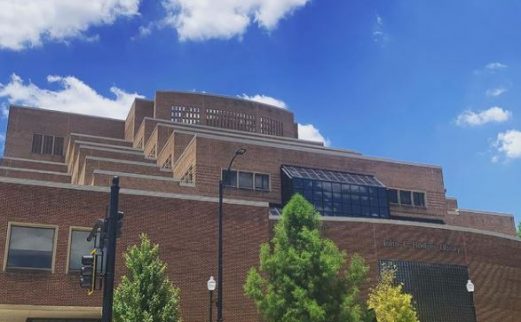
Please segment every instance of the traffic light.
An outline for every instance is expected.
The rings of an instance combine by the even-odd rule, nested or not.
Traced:
[[[81,263],[82,264],[80,276],[80,288],[86,288],[89,290],[88,294],[90,295],[94,291],[96,284],[96,278],[97,268],[96,262],[97,256],[94,251],[89,255],[82,256]]]
[[[124,214],[122,211],[118,211],[117,216],[116,232],[116,236],[117,238],[121,237],[123,225],[123,220]]]

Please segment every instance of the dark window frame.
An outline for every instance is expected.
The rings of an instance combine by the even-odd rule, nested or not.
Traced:
[[[231,182],[234,184],[227,184],[224,180],[227,169],[221,168],[221,178],[226,188],[231,188],[243,190],[247,191],[266,192],[271,192],[271,175],[267,173],[250,171],[245,171],[234,169],[230,169],[230,173],[236,173],[235,182]],[[252,184],[251,188],[249,187],[245,187],[240,185],[240,177],[241,173],[244,174],[252,174]],[[267,189],[262,188],[258,188],[256,184],[256,176],[267,176]]]
[[[90,229],[92,228],[84,227],[71,226],[69,230],[69,236],[68,251],[67,255],[66,272],[69,273],[78,273],[81,269],[77,269],[71,268],[72,253],[73,237],[73,233],[76,232],[88,233],[92,230]],[[92,241],[92,245],[94,249],[94,241]],[[90,255],[88,254],[83,254],[86,255]]]

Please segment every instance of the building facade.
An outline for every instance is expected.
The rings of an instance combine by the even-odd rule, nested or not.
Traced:
[[[153,101],[136,98],[125,121],[16,106],[10,108],[4,155],[0,162],[0,248],[5,249],[0,255],[0,321],[94,321],[100,317],[101,291],[89,297],[79,286],[79,258],[92,246],[84,240],[95,220],[105,216],[111,177],[120,176],[120,209],[125,212],[123,233],[118,242],[118,254],[139,240],[139,233],[147,233],[153,242],[160,244],[161,258],[168,263],[168,273],[172,281],[181,288],[183,319],[188,322],[208,321],[208,293],[205,283],[211,275],[216,276],[218,181],[227,177],[224,202],[224,319],[231,322],[260,321],[252,301],[244,296],[242,286],[249,268],[258,264],[259,245],[269,240],[283,204],[295,193],[301,193],[321,212],[324,234],[349,254],[358,253],[370,264],[370,279],[365,289],[377,280],[380,266],[391,263],[398,268],[398,278],[414,296],[422,322],[468,322],[519,321],[521,293],[521,242],[516,235],[513,215],[460,209],[457,200],[446,195],[442,169],[436,166],[369,157],[357,152],[326,147],[322,144],[299,139],[293,114],[285,109],[245,100],[204,94],[173,92],[157,92]],[[224,172],[238,147],[248,151],[236,159],[230,173]],[[117,255],[117,278],[125,273],[122,257]],[[469,279],[475,286],[475,292],[469,293],[465,287]]]

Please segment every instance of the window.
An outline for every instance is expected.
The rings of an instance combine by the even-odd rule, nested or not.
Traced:
[[[252,172],[231,170],[228,175],[226,170],[222,170],[222,179],[225,186],[230,187],[260,191],[269,191],[270,187],[270,176],[266,174]]]
[[[16,225],[10,225],[8,252],[6,266],[7,269],[25,269],[52,270],[53,266],[53,257],[56,229],[48,227],[39,227]]]
[[[411,191],[404,190],[400,190],[400,203],[403,205],[412,205],[411,192]]]
[[[33,134],[33,138],[31,150],[32,153],[43,154],[63,156],[64,141],[64,137],[58,137],[50,135]]]
[[[255,189],[258,190],[265,190],[265,191],[269,190],[269,175],[265,174],[255,174]]]
[[[38,134],[33,134],[32,149],[32,153],[36,153],[41,154],[42,152],[42,135]]]
[[[387,191],[388,198],[390,203],[401,205],[410,206],[421,207],[425,207],[426,203],[425,202],[425,193],[423,192],[405,190],[389,189]]]
[[[54,147],[53,154],[55,155],[59,155],[59,156],[63,155],[64,138],[62,137],[55,137],[54,142]]]
[[[414,205],[420,207],[425,207],[425,193],[421,192],[413,192],[413,197]]]
[[[237,171],[233,170],[229,171],[229,172],[226,170],[222,170],[222,179],[225,186],[233,187],[237,187]]]
[[[85,255],[89,255],[94,247],[94,240],[87,242],[87,238],[90,232],[91,231],[85,230],[75,229],[71,229],[70,236],[69,262],[68,265],[69,271],[79,271],[81,268],[81,258]]]
[[[398,190],[394,189],[389,189],[388,192],[388,199],[390,203],[398,204],[399,203],[398,194]]]

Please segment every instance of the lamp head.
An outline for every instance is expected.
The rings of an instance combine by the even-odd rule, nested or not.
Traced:
[[[240,148],[234,153],[237,155],[244,155],[246,153],[246,149],[241,147],[242,148]]]
[[[208,281],[207,283],[207,287],[209,291],[214,291],[216,287],[216,282],[213,276],[211,276]]]
[[[469,279],[467,282],[466,286],[467,290],[469,293],[473,293],[475,289],[475,287],[471,280]]]

